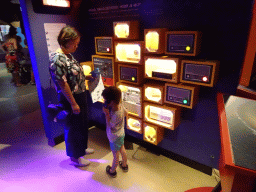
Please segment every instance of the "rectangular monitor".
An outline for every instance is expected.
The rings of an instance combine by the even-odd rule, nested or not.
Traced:
[[[144,103],[144,121],[147,122],[169,129],[173,130],[177,127],[180,122],[180,108],[178,107],[161,106],[159,105],[148,103]]]
[[[97,73],[101,74],[104,86],[113,86],[115,85],[114,76],[114,69],[113,65],[114,63],[114,59],[113,57],[101,56],[97,55],[93,55],[92,58],[93,66]]]
[[[135,86],[131,85],[118,83],[117,87],[121,90],[122,94],[122,100],[123,106],[127,109],[128,113],[129,114],[142,118],[142,88],[140,87]]]
[[[199,32],[195,31],[168,31],[170,32],[166,32],[166,37],[165,41],[166,45],[165,48],[165,53],[171,55],[178,55],[195,56],[198,54],[199,48],[199,43],[200,45],[199,38]]]
[[[185,83],[196,84],[211,87],[213,87],[216,81],[217,77],[217,72],[218,62],[196,61],[183,60],[181,66],[181,74],[180,81]]]
[[[138,41],[136,42],[115,42],[114,46],[115,50],[115,62],[124,63],[134,64],[143,65],[143,55],[142,50],[144,50],[144,42],[142,41]]]
[[[118,22],[113,22],[114,39],[122,39],[131,40],[135,40],[139,38],[139,22],[137,21],[116,21]]]
[[[166,28],[160,28],[156,29],[145,29],[144,31],[145,47],[145,51],[143,52],[147,53],[158,54],[162,54],[164,53],[165,39],[165,34],[167,30]]]
[[[170,82],[177,83],[179,82],[180,66],[180,61],[178,58],[158,57],[146,56],[144,57],[145,63],[145,78],[155,79],[158,80]]]
[[[119,80],[120,82],[136,84],[138,85],[142,84],[142,80],[144,68],[141,66],[134,66],[118,64],[118,72]]]
[[[143,140],[153,144],[156,145],[157,145],[163,140],[164,132],[164,128],[160,126],[155,125],[147,123],[143,123],[143,127],[144,131],[143,136]]]
[[[113,41],[112,37],[95,37],[95,50],[96,54],[105,55],[114,55],[113,45]]]
[[[171,104],[188,108],[193,108],[196,102],[198,97],[199,87],[197,86],[191,86],[180,84],[170,84],[166,83],[165,86],[165,103]]]

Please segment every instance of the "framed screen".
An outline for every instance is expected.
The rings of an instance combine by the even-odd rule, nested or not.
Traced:
[[[134,40],[138,39],[139,35],[139,25],[138,21],[116,21],[118,22],[113,22],[114,38],[115,39],[121,39]]]
[[[193,31],[170,31],[166,33],[166,43],[165,52],[166,54],[175,55],[180,55],[195,56],[198,54],[199,48],[199,42],[198,40],[199,32]]]
[[[160,28],[156,29],[146,29],[144,30],[145,48],[145,53],[161,54],[164,53],[164,49],[165,43],[164,44],[165,38],[165,32],[168,30],[165,28]]]
[[[111,55],[115,54],[113,52],[113,42],[112,37],[95,37],[95,50],[96,54],[105,55]]]

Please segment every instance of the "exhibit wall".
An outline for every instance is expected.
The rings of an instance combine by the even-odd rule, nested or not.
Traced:
[[[215,61],[219,62],[219,69],[217,72],[217,82],[212,87],[200,86],[200,89],[197,103],[191,108],[182,108],[180,115],[179,125],[174,130],[168,129],[164,129],[164,133],[159,132],[162,136],[161,141],[157,145],[158,147],[195,161],[210,167],[218,168],[218,163],[220,151],[220,138],[216,97],[217,92],[222,92],[228,94],[236,94],[240,71],[244,57],[251,17],[251,13],[254,1],[241,1],[243,0],[229,1],[214,0],[206,1],[193,0],[171,1],[164,0],[156,1],[145,0],[131,1],[114,1],[87,1],[82,3],[80,7],[80,22],[81,30],[87,39],[86,52],[95,55],[95,37],[107,36],[114,37],[113,23],[119,21],[139,21],[138,27],[139,33],[137,41],[145,41],[144,32],[145,29],[167,28],[167,31],[197,31],[201,33],[200,42],[201,46],[198,54],[194,56],[188,56],[174,55],[182,60]],[[100,124],[105,124],[104,119],[101,115],[101,105],[98,103],[91,106],[91,120]],[[143,132],[139,132],[127,130],[127,134],[141,140],[145,140]],[[154,81],[160,85],[162,81]],[[164,56],[167,54],[162,54],[159,56]],[[130,42],[136,41],[129,39]],[[144,121],[144,118],[139,119]]]
[[[27,22],[24,21],[26,36],[30,32],[31,38],[27,37],[31,55],[33,68],[35,73],[38,93],[46,134],[49,141],[63,134],[63,125],[54,122],[48,110],[49,103],[56,103],[56,94],[53,85],[50,84],[50,77],[48,67],[49,63],[49,59],[47,47],[47,42],[45,34],[44,23],[63,23],[72,25],[78,28],[82,35],[81,42],[75,56],[80,62],[88,61],[92,61],[92,55],[96,55],[95,48],[95,37],[107,36],[114,37],[113,23],[119,21],[138,21],[138,36],[136,41],[144,42],[144,29],[165,28],[169,31],[197,31],[201,33],[200,44],[200,50],[196,56],[184,56],[180,55],[170,56],[184,60],[219,61],[219,68],[217,82],[212,86],[200,86],[198,94],[197,101],[192,108],[182,107],[174,113],[178,123],[172,129],[166,128],[159,128],[157,142],[151,145],[157,145],[159,149],[164,149],[178,155],[210,167],[218,168],[218,164],[220,151],[220,137],[216,96],[218,91],[228,94],[235,94],[238,83],[240,70],[243,61],[253,4],[254,0],[246,1],[241,0],[231,1],[211,0],[207,1],[193,0],[170,1],[164,0],[156,1],[148,0],[128,1],[124,0],[118,1],[111,0],[105,1],[82,1],[77,11],[77,18],[70,15],[46,14],[34,13],[31,0],[19,0],[23,9],[23,18],[27,16]],[[102,103],[89,103],[91,125],[101,125],[105,126],[105,119],[102,110]],[[146,142],[143,133],[130,130],[126,130],[126,134],[130,136]],[[164,87],[166,82],[161,80],[143,81],[143,77],[141,82],[153,82]],[[137,118],[144,122],[144,114],[142,109],[142,116]],[[143,91],[143,84],[137,85]],[[166,109],[172,105],[165,103]],[[142,98],[141,103],[146,102]],[[130,42],[135,41],[130,38]],[[141,67],[145,64],[141,62]],[[164,52],[161,56],[165,56]],[[88,100],[91,99],[89,95]]]

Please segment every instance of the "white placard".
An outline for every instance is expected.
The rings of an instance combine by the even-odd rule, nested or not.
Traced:
[[[45,31],[47,45],[48,51],[49,56],[56,51],[60,47],[58,43],[57,38],[61,29],[67,25],[64,23],[44,23],[44,27]]]
[[[90,81],[88,82],[89,92],[91,93],[92,101],[93,103],[101,101],[103,101],[102,93],[105,88],[103,83],[101,73],[94,81],[90,82]]]

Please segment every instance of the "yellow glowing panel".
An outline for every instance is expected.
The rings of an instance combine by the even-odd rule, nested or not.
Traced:
[[[137,120],[129,117],[128,119],[128,123],[127,123],[129,127],[129,129],[137,132],[141,132],[141,125],[140,121]]]
[[[145,90],[145,95],[149,101],[150,100],[153,101],[158,102],[160,101],[162,96],[161,91],[160,89],[149,87],[148,86]]]
[[[153,143],[156,142],[157,137],[157,133],[156,129],[150,126],[146,126],[144,129],[144,133],[145,137],[146,140]]]
[[[146,45],[145,45],[147,50],[150,52],[156,52],[159,48],[159,34],[157,32],[153,31],[152,32],[148,32],[146,35],[145,39]]]
[[[92,71],[90,66],[86,65],[83,65],[82,67],[85,75],[87,76],[90,75],[91,70]]]
[[[114,34],[119,38],[128,38],[129,36],[129,25],[125,23],[119,23],[121,24],[116,24],[116,26],[114,28]]]
[[[177,64],[174,60],[162,59],[158,59],[150,58],[145,61],[145,72],[148,77],[152,77],[152,73],[153,71],[156,72],[167,73],[172,74],[176,73],[177,69]]]
[[[70,1],[68,0],[43,0],[43,5],[55,6],[62,7],[70,7]]]
[[[161,108],[156,107],[148,105],[145,108],[146,114],[145,118],[146,116],[147,121],[160,125],[164,126],[165,127],[171,127],[173,123],[173,113],[172,111]]]
[[[140,45],[136,44],[126,44],[118,43],[116,46],[116,57],[118,61],[125,62],[139,63],[141,56],[141,49]]]

